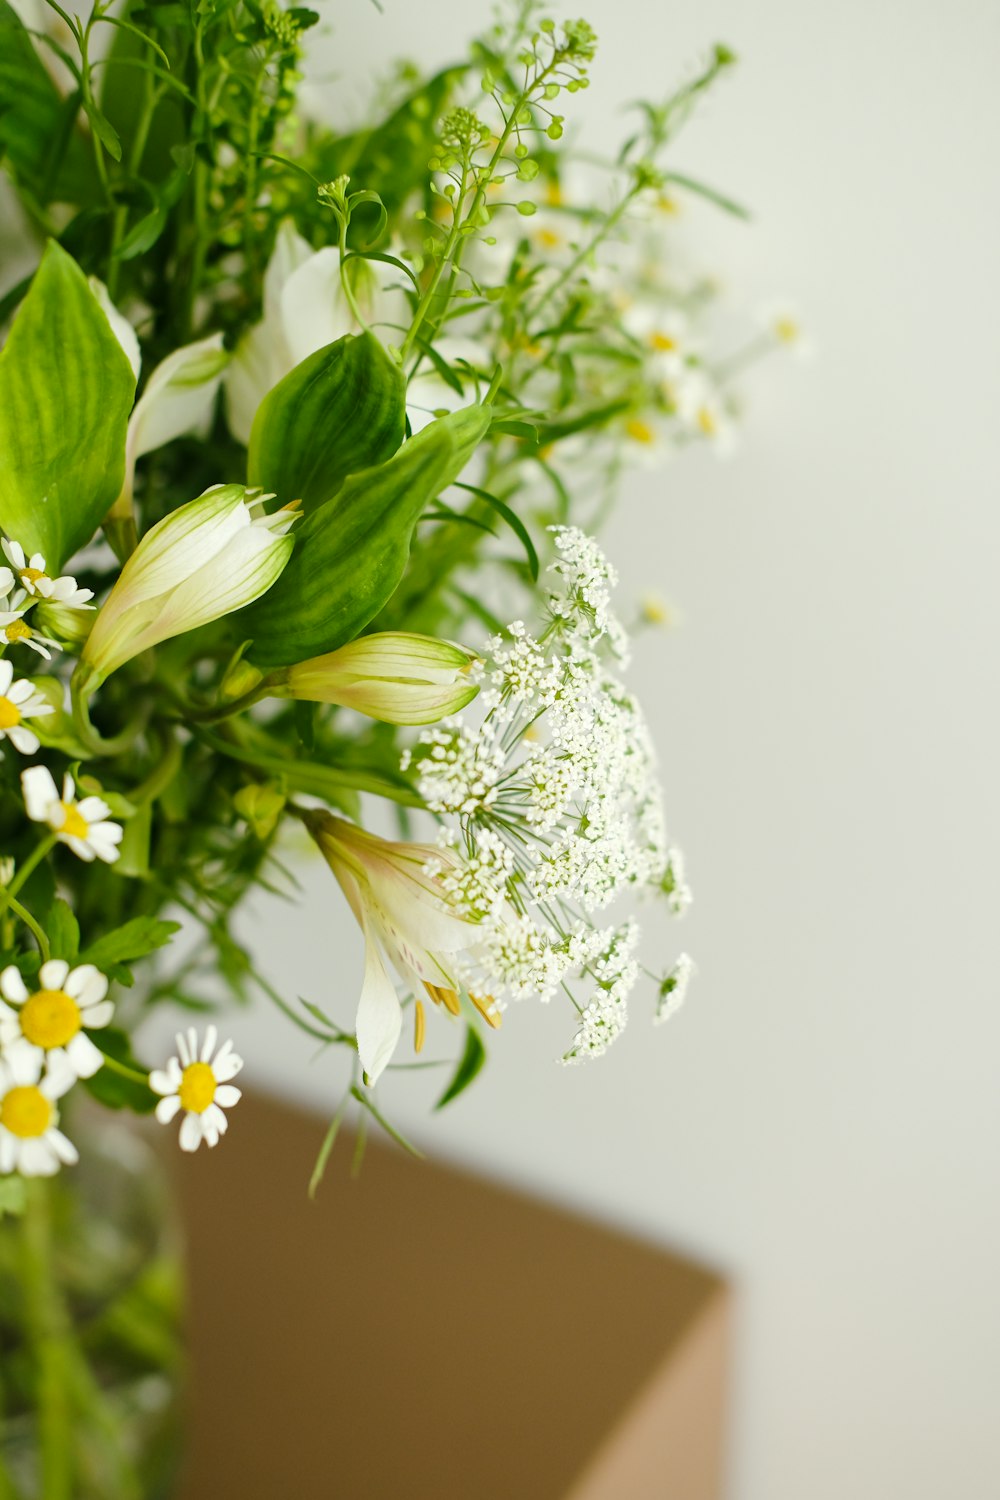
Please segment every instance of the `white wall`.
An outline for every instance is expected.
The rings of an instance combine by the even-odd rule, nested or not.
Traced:
[[[993,1500],[1000,1492],[1000,1444],[995,1425],[1000,1356],[998,1175],[1000,1027],[995,965],[998,564],[998,207],[1000,7],[971,0],[710,1],[657,7],[639,0],[580,0],[603,40],[591,92],[577,103],[601,127],[626,98],[662,92],[709,41],[726,39],[743,61],[691,129],[676,158],[754,206],[753,227],[692,211],[693,248],[751,304],[777,291],[792,295],[806,312],[822,357],[761,373],[741,454],[728,465],[699,454],[655,478],[637,477],[609,536],[627,589],[662,587],[684,612],[684,630],[640,644],[634,674],[663,750],[675,833],[688,850],[697,901],[681,936],[701,966],[687,1009],[666,1031],[649,1032],[639,1012],[619,1046],[595,1067],[566,1072],[551,1065],[566,1019],[527,1006],[511,1013],[482,1082],[453,1113],[427,1119],[428,1086],[401,1092],[397,1115],[427,1145],[715,1258],[743,1287],[730,1493],[738,1500]],[[337,6],[338,32],[323,54],[344,75],[341,95],[361,101],[370,66],[404,50],[438,61],[488,16],[486,0],[385,0],[385,16],[357,0]],[[264,907],[266,965],[284,987],[349,1008],[359,970],[359,941],[346,921],[330,929],[336,894],[324,871],[312,870],[305,910]],[[281,1023],[264,1016],[240,1034],[254,1073],[314,1101],[332,1100],[340,1072]]]

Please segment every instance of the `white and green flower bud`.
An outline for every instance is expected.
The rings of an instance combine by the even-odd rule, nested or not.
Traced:
[[[232,484],[214,486],[197,499],[168,514],[143,537],[97,616],[81,657],[82,685],[91,691],[125,662],[166,639],[185,633],[230,613],[259,598],[272,586],[286,565],[294,542],[286,533],[296,517],[290,506],[270,515],[263,511],[261,494]]]
[[[43,599],[33,610],[33,623],[43,635],[53,639],[65,648],[78,651],[87,640],[96,618],[93,608],[81,608]]]
[[[478,684],[469,678],[478,657],[468,649],[451,641],[406,632],[385,632],[361,637],[337,650],[296,664],[283,671],[273,691],[278,695],[352,708],[374,719],[399,725],[426,725],[461,710],[478,693]]]

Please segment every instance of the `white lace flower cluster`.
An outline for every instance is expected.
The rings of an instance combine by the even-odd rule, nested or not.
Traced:
[[[46,660],[51,659],[52,652],[59,649],[58,643],[35,630],[24,618],[36,604],[43,603],[67,609],[90,609],[94,591],[79,586],[71,575],[52,577],[48,573],[45,559],[40,552],[27,557],[23,548],[17,541],[3,539],[0,545],[7,562],[0,566],[0,643],[7,645],[25,644]]]
[[[537,639],[517,620],[487,644],[477,708],[424,731],[403,764],[417,766],[419,792],[445,825],[440,841],[461,851],[461,861],[444,861],[434,871],[453,909],[478,923],[482,939],[465,972],[466,983],[491,990],[497,1005],[535,995],[546,1001],[561,989],[570,995],[578,1011],[578,1031],[562,1060],[571,1063],[602,1054],[625,1026],[628,996],[638,977],[636,924],[597,926],[592,918],[625,892],[655,891],[680,913],[690,900],[679,852],[668,847],[653,749],[640,706],[612,671],[627,658],[627,638],[610,605],[616,574],[593,539],[573,528],[553,528],[556,556],[551,566],[547,624]]]

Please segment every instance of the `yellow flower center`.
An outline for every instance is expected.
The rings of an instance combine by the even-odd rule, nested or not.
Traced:
[[[774,332],[779,341],[790,344],[798,340],[800,331],[797,322],[791,317],[779,317],[774,323]]]
[[[650,337],[650,344],[653,349],[658,352],[675,352],[678,347],[677,340],[669,335],[659,331],[654,331]]]
[[[65,1046],[81,1029],[82,1021],[80,1011],[74,999],[61,989],[44,989],[30,996],[20,1010],[20,1023],[22,1033],[29,1042],[46,1050]]]
[[[556,232],[550,229],[542,229],[538,231],[537,238],[538,242],[543,248],[550,249],[554,249],[560,247],[564,242],[562,236]]]
[[[562,205],[563,201],[563,195],[559,184],[555,182],[550,182],[547,186],[545,195],[546,203],[553,207],[558,207]]]
[[[698,411],[697,418],[698,426],[705,435],[709,437],[717,435],[718,425],[715,415],[708,407],[703,407]]]
[[[20,576],[23,582],[27,584],[33,584],[48,576],[43,570],[30,567],[26,567],[20,570]]]
[[[75,803],[60,802],[59,806],[64,820],[58,831],[68,836],[82,839],[86,839],[89,833],[89,825]]]
[[[17,706],[7,697],[0,695],[0,731],[6,730],[17,725],[21,722],[21,713]]]
[[[639,418],[632,418],[626,424],[626,433],[632,440],[645,445],[652,445],[655,440],[655,435],[650,425]]]
[[[16,643],[30,639],[32,634],[30,627],[23,620],[17,619],[4,628],[4,634],[8,643]]]
[[[52,1123],[54,1112],[53,1106],[36,1085],[12,1087],[0,1102],[0,1123],[13,1134],[21,1138],[36,1138],[42,1136]]]
[[[180,1103],[185,1110],[196,1113],[203,1113],[214,1101],[216,1086],[215,1074],[209,1064],[200,1061],[188,1065],[183,1071],[179,1092]]]

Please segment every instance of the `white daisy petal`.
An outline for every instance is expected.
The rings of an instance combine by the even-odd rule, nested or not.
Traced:
[[[51,1127],[46,1134],[46,1138],[51,1145],[53,1150],[63,1163],[70,1165],[75,1164],[79,1159],[78,1151],[71,1141],[57,1127]]]
[[[236,1104],[242,1096],[242,1090],[230,1084],[219,1084],[215,1091],[215,1104],[224,1108],[230,1108]]]
[[[21,1003],[27,1000],[29,994],[19,970],[15,965],[9,965],[0,974],[0,992],[9,1000]]]
[[[91,1006],[104,999],[108,989],[108,980],[93,964],[83,964],[74,968],[62,985],[66,993],[76,1000],[82,1009]]]
[[[155,1114],[158,1121],[163,1124],[169,1123],[181,1108],[180,1099],[175,1093],[168,1097],[162,1098],[156,1106]],[[153,1086],[151,1074],[150,1083],[156,1092],[163,1092]]]
[[[79,1078],[88,1078],[94,1075],[104,1063],[104,1056],[85,1033],[81,1030],[68,1043],[65,1050],[69,1061]]]
[[[188,1113],[181,1125],[179,1140],[181,1149],[190,1152],[196,1151],[203,1137],[202,1117],[194,1113]]]
[[[52,959],[42,965],[39,971],[40,988],[55,990],[64,988],[70,966],[66,961],[59,959]]]
[[[100,1029],[107,1026],[113,1017],[115,1007],[112,1001],[106,1000],[81,1007],[81,1015],[84,1026],[88,1029]]]

